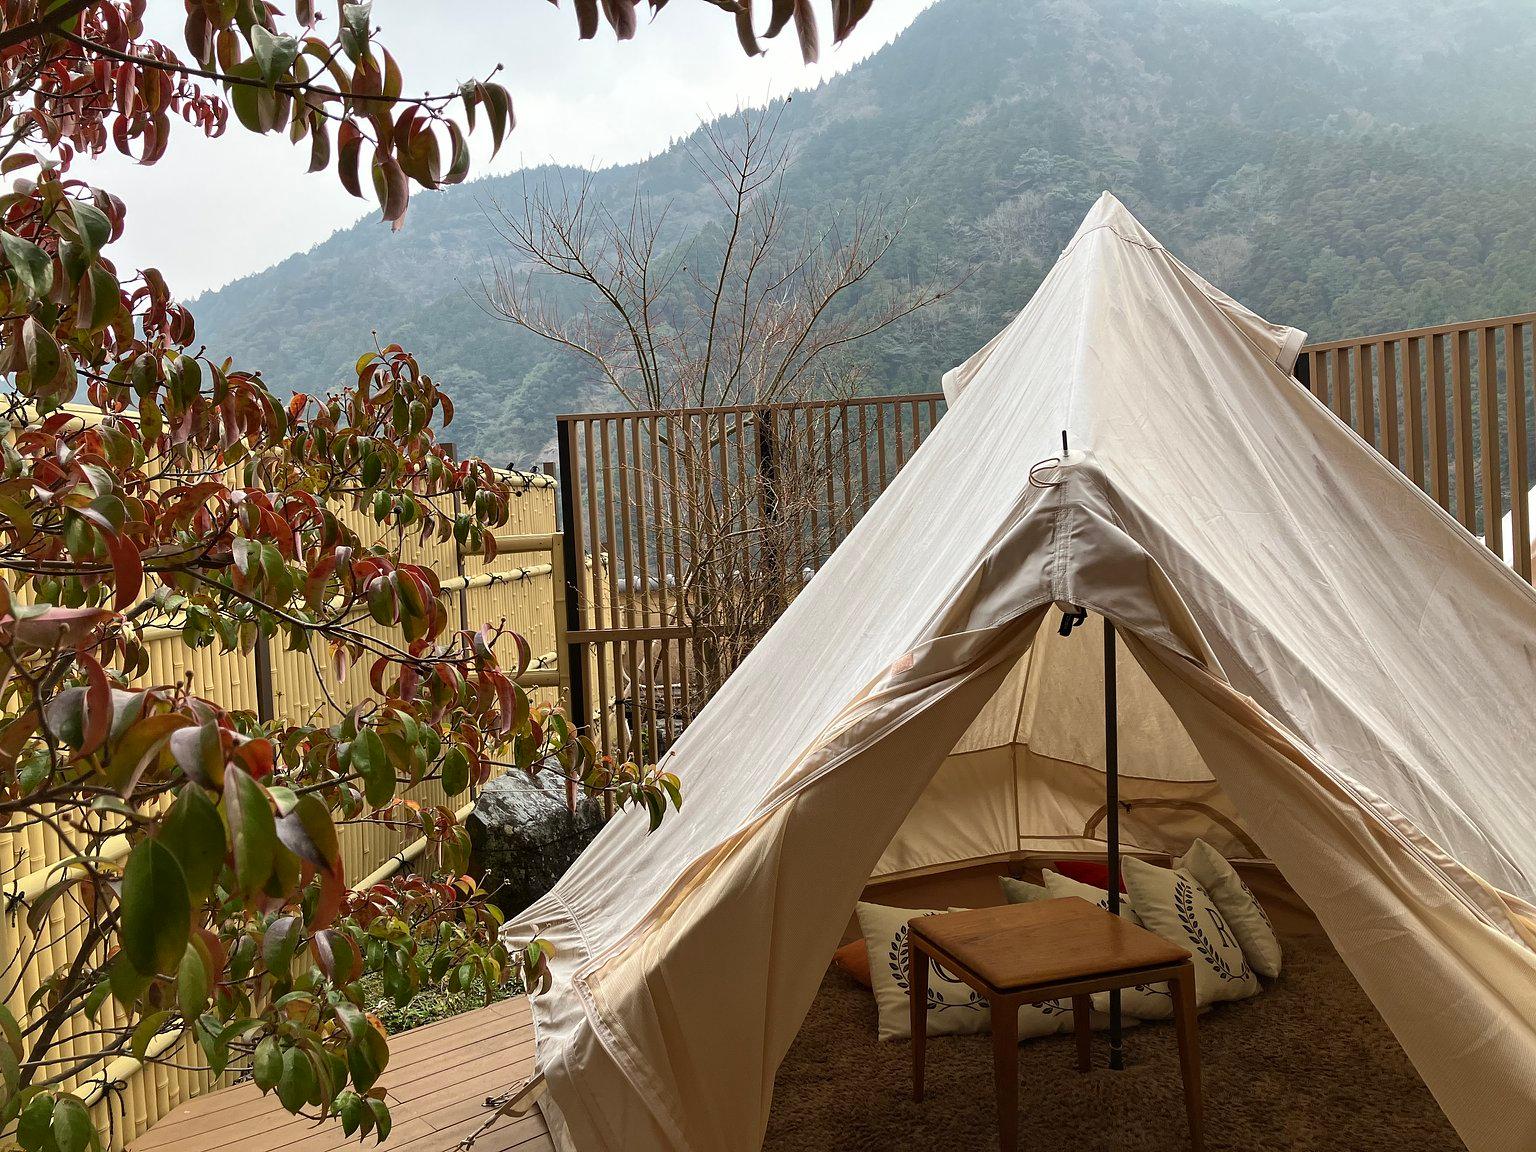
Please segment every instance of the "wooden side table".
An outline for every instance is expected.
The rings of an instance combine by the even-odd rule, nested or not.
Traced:
[[[1002,1152],[1015,1152],[1018,1145],[1018,1010],[1022,1005],[1063,998],[1072,999],[1079,1071],[1090,1070],[1090,994],[1167,980],[1174,994],[1178,1045],[1192,1150],[1202,1152],[1203,1132],[1194,976],[1189,952],[1082,899],[1069,898],[917,917],[909,922],[909,977],[913,1044],[914,1100],[922,1100],[927,1018],[928,959],[935,962],[986,997],[991,1005],[995,1080]]]

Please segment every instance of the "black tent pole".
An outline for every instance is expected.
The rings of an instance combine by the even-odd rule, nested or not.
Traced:
[[[1104,620],[1104,708],[1106,751],[1106,816],[1109,912],[1120,915],[1120,869],[1118,774],[1118,709],[1116,675],[1116,647],[1114,626],[1107,616]],[[1123,1070],[1121,995],[1119,990],[1110,991],[1110,1068],[1116,1070]]]

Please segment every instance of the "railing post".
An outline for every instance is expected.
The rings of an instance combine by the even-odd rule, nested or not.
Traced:
[[[564,572],[564,628],[567,635],[581,631],[581,575],[583,571],[582,557],[578,553],[576,478],[575,421],[561,419],[558,424],[559,505],[561,514],[561,554]],[[568,668],[571,717],[578,729],[585,730],[591,725],[591,711],[586,688],[585,650],[581,643],[567,641],[560,658]]]
[[[270,640],[258,630],[252,653],[254,670],[258,721],[264,724],[273,722],[275,715],[272,658]]]
[[[557,696],[571,702],[571,667],[566,608],[569,598],[565,558],[565,535],[557,532],[552,537],[551,561],[554,604],[555,650],[558,662]],[[575,811],[577,800],[577,781],[569,776],[566,781],[566,800],[569,810]],[[572,710],[572,722],[576,720],[574,704]]]
[[[781,509],[776,420],[775,408],[763,407],[754,414],[757,434],[757,476],[760,529],[760,570],[770,583],[769,602],[774,616],[781,614],[786,606],[783,583],[779,578],[779,568],[784,559],[780,554],[786,544],[779,536]]]

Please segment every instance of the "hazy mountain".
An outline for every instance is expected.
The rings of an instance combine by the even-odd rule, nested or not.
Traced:
[[[928,283],[970,274],[944,305],[879,336],[868,346],[877,391],[933,389],[941,372],[978,347],[1025,302],[1097,193],[1111,188],[1186,260],[1259,311],[1324,337],[1536,308],[1536,126],[1530,63],[1536,59],[1536,5],[1516,0],[940,0],[891,45],[845,75],[792,99],[782,121],[794,144],[789,195],[808,212],[879,198],[913,205],[903,239],[880,272],[891,284]],[[550,439],[554,414],[596,400],[579,363],[484,313],[476,301],[499,248],[485,208],[522,198],[521,174],[416,197],[402,234],[370,221],[194,303],[204,341],[284,388],[320,389],[340,381],[373,332],[412,348],[459,402],[456,441],[495,460],[530,460]],[[645,163],[601,172],[599,190],[625,196],[635,187],[677,201],[683,220],[699,202],[698,178],[674,149]]]

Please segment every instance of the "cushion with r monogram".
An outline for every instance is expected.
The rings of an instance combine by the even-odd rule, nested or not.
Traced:
[[[1128,855],[1121,863],[1129,894],[1143,925],[1166,939],[1188,949],[1193,957],[1197,1005],[1242,999],[1256,994],[1262,989],[1236,937],[1208,893],[1188,870],[1162,868]]]
[[[1205,841],[1196,838],[1184,856],[1174,861],[1175,867],[1188,870],[1208,892],[1236,937],[1252,967],[1261,976],[1274,978],[1280,975],[1282,958],[1281,944],[1262,906],[1230,863]]]

